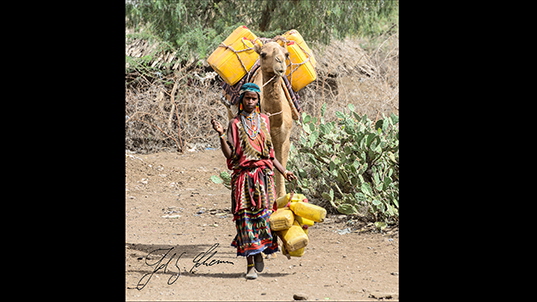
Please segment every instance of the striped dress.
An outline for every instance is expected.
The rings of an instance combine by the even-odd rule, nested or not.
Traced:
[[[227,131],[228,142],[232,150],[232,157],[227,160],[228,168],[233,171],[231,180],[232,188],[231,193],[233,220],[236,224],[237,234],[231,245],[237,248],[237,256],[251,256],[262,252],[270,254],[278,251],[277,236],[270,231],[269,218],[271,213],[276,210],[277,206],[275,202],[276,198],[273,174],[273,165],[274,151],[270,135],[270,124],[268,116],[260,113],[260,132],[252,139],[247,133],[248,129],[244,128],[239,115],[231,121]]]

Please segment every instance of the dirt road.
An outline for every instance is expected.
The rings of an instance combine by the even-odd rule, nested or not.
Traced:
[[[230,210],[230,191],[220,184],[211,183],[210,176],[227,169],[225,159],[218,149],[198,152],[140,154],[126,153],[126,201],[125,205],[126,225],[125,263],[126,277],[125,283],[126,299],[130,301],[142,300],[207,301],[213,300],[258,301],[293,301],[294,294],[305,295],[308,300],[332,301],[343,300],[355,301],[384,299],[388,301],[398,300],[399,276],[399,237],[397,229],[382,233],[372,232],[370,227],[361,222],[349,221],[342,215],[329,215],[325,222],[315,224],[309,231],[310,242],[303,257],[288,259],[279,252],[276,257],[265,260],[265,269],[256,280],[246,280],[243,276],[246,270],[246,260],[242,257],[236,257],[236,249],[229,245],[236,233]]]

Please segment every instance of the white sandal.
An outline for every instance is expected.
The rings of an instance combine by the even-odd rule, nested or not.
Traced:
[[[245,278],[250,280],[257,279],[257,277],[258,277],[255,269],[254,264],[248,264],[247,267],[247,272],[245,276]]]

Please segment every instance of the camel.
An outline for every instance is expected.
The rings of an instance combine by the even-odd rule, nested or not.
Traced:
[[[298,113],[291,103],[291,99],[284,87],[284,83],[282,79],[287,69],[286,60],[289,56],[287,49],[281,46],[276,42],[269,42],[261,46],[255,44],[255,50],[260,56],[260,67],[257,73],[253,75],[252,82],[258,85],[261,89],[260,99],[262,113],[267,114],[270,120],[271,135],[276,157],[285,168],[288,160],[290,145],[290,136],[293,125],[293,119],[298,119]],[[278,198],[286,194],[285,183],[284,177],[279,173],[275,173],[276,191]],[[233,108],[228,108],[228,117],[231,121],[238,111],[237,106],[230,106]]]

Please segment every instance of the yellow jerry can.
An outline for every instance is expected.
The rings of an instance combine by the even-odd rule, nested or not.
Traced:
[[[239,26],[233,33],[229,35],[207,59],[207,63],[220,75],[227,84],[232,85],[236,84],[252,67],[260,56],[255,52],[253,43],[261,43],[255,34],[254,34],[245,26]]]
[[[305,251],[305,247],[304,247],[292,252],[289,252],[286,250],[284,245],[282,245],[282,252],[289,260],[291,256],[296,257],[301,257],[304,255]]]
[[[301,257],[304,255],[305,251],[305,247],[298,249],[292,252],[287,251],[286,247],[285,249],[285,245],[284,243],[281,247],[282,254],[283,254],[288,258],[286,259],[291,259],[291,256],[296,257]],[[303,229],[307,236],[309,233],[308,227],[304,227],[303,225]],[[298,216],[297,216],[294,218],[298,218]]]
[[[251,41],[255,43],[259,43],[261,47],[262,43],[254,33],[250,31],[248,27],[243,25],[236,28],[222,43],[226,45],[229,45],[243,38],[246,38]]]
[[[300,90],[312,82],[317,79],[317,75],[311,60],[306,54],[298,45],[295,41],[290,41],[292,42],[287,43],[287,48],[289,55],[290,64],[287,69],[286,74],[287,78],[291,83],[292,89],[296,92]]]
[[[295,219],[299,224],[300,225],[304,227],[304,225],[309,226],[313,226],[315,222],[312,220],[296,215],[295,214]]]
[[[296,29],[294,29],[287,31],[283,36],[284,38],[288,40],[295,41],[297,44],[310,59],[314,68],[317,64],[312,51],[306,43],[301,35]]]
[[[291,210],[297,215],[307,219],[312,220],[316,222],[323,222],[326,217],[326,213],[327,213],[325,209],[319,206],[308,203],[302,202],[292,202],[290,205]]]
[[[295,221],[290,228],[286,230],[280,231],[282,241],[285,247],[288,252],[292,252],[302,248],[306,247],[309,242],[308,236],[300,225]]]
[[[293,196],[291,199],[291,193],[287,193],[286,195],[282,196],[276,200],[278,208],[281,208],[286,207],[287,203],[301,201],[305,199],[305,196],[302,194],[293,194]]]
[[[302,257],[304,255],[305,251],[305,247],[304,247],[292,252],[288,252],[289,256],[298,257]],[[308,241],[309,239],[309,232],[307,226],[305,229],[303,226],[303,229],[306,235],[308,235]]]
[[[295,217],[294,213],[289,209],[289,208],[285,207],[284,208],[280,208],[276,211],[272,213],[269,220],[270,222],[270,226],[271,230],[276,231],[286,230],[290,228],[293,224]]]

